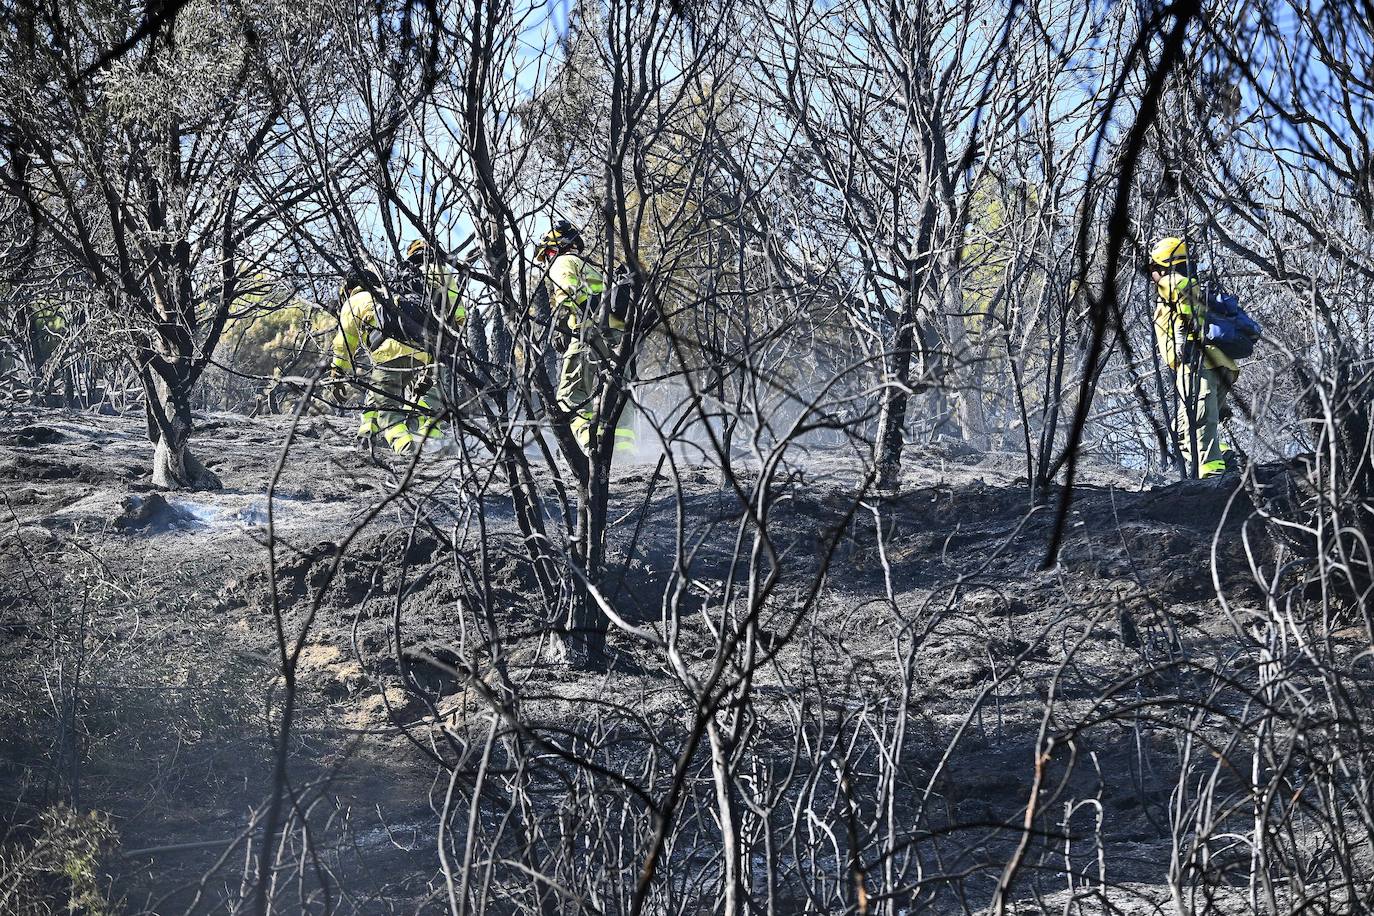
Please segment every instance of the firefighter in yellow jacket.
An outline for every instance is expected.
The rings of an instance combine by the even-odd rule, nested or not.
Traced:
[[[606,373],[616,371],[615,362],[626,328],[626,321],[609,313],[602,302],[607,285],[602,274],[582,257],[585,246],[579,231],[566,220],[561,220],[539,240],[535,255],[536,262],[547,265],[550,309],[555,322],[561,322],[570,340],[563,354],[556,395],[559,408],[567,413],[572,431],[584,453],[590,453],[599,429],[601,407],[598,398]],[[633,450],[635,438],[626,406],[615,429],[617,452]]]
[[[370,272],[358,272],[349,276],[341,286],[338,328],[333,340],[331,374],[336,378],[356,376],[363,363],[358,356],[365,350],[370,364],[364,408],[357,433],[360,443],[370,445],[378,433],[396,454],[409,452],[424,438],[436,438],[442,434],[433,406],[425,396],[435,381],[431,355],[420,347],[384,335],[380,329],[374,294],[382,289],[377,277]],[[423,242],[411,243],[406,257],[417,264],[423,253]],[[454,307],[454,319],[462,321],[461,304]]]
[[[1204,343],[1201,329],[1206,328],[1205,297],[1200,281],[1189,271],[1187,245],[1178,237],[1164,237],[1150,251],[1150,271],[1157,293],[1154,326],[1157,342],[1165,363],[1174,371],[1179,403],[1174,427],[1181,453],[1195,477],[1206,478],[1222,474],[1230,467],[1230,447],[1220,438],[1219,425],[1230,417],[1227,399],[1240,371],[1236,362],[1216,347]]]

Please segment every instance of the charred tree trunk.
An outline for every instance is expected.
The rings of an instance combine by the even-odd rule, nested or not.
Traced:
[[[607,565],[606,547],[609,522],[609,485],[617,440],[616,431],[631,396],[624,379],[632,374],[635,335],[629,331],[622,343],[622,349],[616,356],[616,367],[604,381],[598,397],[598,420],[586,464],[576,470],[579,482],[578,527],[573,557],[583,573],[574,582],[573,601],[564,645],[566,661],[575,666],[601,670],[607,665],[606,647],[609,619],[591,592],[603,586]]]
[[[885,360],[882,398],[877,438],[875,442],[875,459],[878,489],[883,492],[895,492],[899,484],[905,433],[905,423],[910,391],[910,371],[915,332],[914,309],[908,296],[890,351]]]
[[[563,638],[564,658],[573,667],[592,670],[603,670],[606,666],[606,639],[609,622],[592,594],[592,588],[600,586],[605,565],[605,543],[609,489],[609,461],[591,460],[585,476],[579,483],[578,527],[572,560],[581,567],[581,575],[576,575],[572,583],[572,599],[567,628]]]
[[[884,363],[884,387],[881,403],[878,432],[874,445],[877,486],[880,492],[895,493],[899,487],[906,428],[906,417],[913,389],[912,364],[918,346],[923,354],[923,364],[942,345],[938,334],[932,327],[920,325],[917,315],[918,294],[913,291],[905,299],[901,322],[898,326],[891,349]]]
[[[984,365],[975,354],[967,322],[962,283],[956,264],[946,270],[945,299],[946,330],[949,338],[948,366],[945,376],[953,384],[949,394],[954,404],[954,414],[962,440],[981,450],[987,448],[987,429],[982,390]]]
[[[879,492],[895,493],[899,486],[906,417],[911,391],[911,363],[918,332],[923,349],[931,349],[926,337],[930,329],[918,327],[918,316],[921,298],[931,279],[931,244],[936,227],[937,212],[934,200],[928,196],[923,206],[914,244],[907,255],[901,259],[903,280],[901,288],[899,313],[892,346],[884,361],[884,375],[878,434],[874,444],[876,483]]]
[[[166,489],[220,489],[223,482],[191,453],[189,442],[194,428],[190,397],[193,381],[185,370],[183,361],[155,358],[144,372],[145,392],[145,410],[149,439],[155,445],[152,479],[154,485]]]
[[[1299,361],[1292,367],[1299,386],[1298,408],[1315,433],[1312,453],[1299,459],[1300,473],[1291,477],[1286,491],[1264,497],[1277,521],[1269,526],[1276,536],[1313,562],[1309,580],[1337,598],[1340,605],[1364,616],[1366,627],[1374,632],[1374,624],[1368,614],[1369,598],[1374,589],[1374,561],[1369,546],[1374,539],[1374,510],[1369,509],[1374,492],[1374,467],[1370,447],[1374,437],[1370,403],[1374,388],[1355,367],[1360,357],[1339,345],[1326,365],[1314,367]]]
[[[607,565],[606,547],[609,522],[609,488],[618,425],[629,399],[628,390],[615,380],[626,369],[620,368],[604,384],[598,400],[599,405],[597,431],[592,440],[592,450],[585,467],[584,483],[579,488],[579,527],[575,555],[584,573],[575,584],[573,607],[565,649],[570,664],[602,671],[607,665],[606,642],[610,621],[591,592],[593,588],[602,589]],[[622,368],[632,349],[620,353]]]

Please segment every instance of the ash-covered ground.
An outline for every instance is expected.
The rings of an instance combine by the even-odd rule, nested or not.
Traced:
[[[285,696],[277,622],[289,648],[303,631],[289,749],[289,798],[298,818],[282,845],[301,844],[298,871],[279,876],[308,912],[446,912],[452,892],[438,851],[450,769],[476,780],[476,760],[456,760],[496,723],[518,739],[572,749],[591,734],[636,733],[586,748],[584,758],[638,780],[647,797],[661,803],[700,709],[690,688],[720,669],[738,684],[716,715],[732,719],[736,815],[755,838],[776,818],[778,834],[746,859],[750,912],[844,912],[846,896],[897,868],[906,896],[890,911],[981,912],[1004,880],[1013,911],[1174,912],[1180,887],[1224,911],[1249,910],[1254,876],[1241,845],[1199,849],[1188,792],[1235,793],[1245,774],[1196,762],[1241,759],[1227,723],[1245,718],[1247,692],[1231,682],[1265,600],[1252,569],[1269,558],[1247,494],[1233,481],[1155,485],[1091,464],[1081,477],[1057,563],[1044,566],[1060,494],[1036,507],[1014,456],[965,456],[915,449],[900,496],[858,495],[859,463],[838,454],[800,453],[767,483],[769,556],[757,550],[745,502],[756,495],[760,470],[627,463],[612,476],[610,570],[603,592],[623,624],[611,628],[609,671],[579,671],[559,661],[499,473],[478,490],[456,483],[482,474],[455,458],[376,462],[352,448],[344,420],[304,419],[284,454],[289,419],[201,418],[194,449],[226,484],[222,492],[158,493],[146,482],[152,451],[135,419],[49,411],[12,414],[0,442],[0,553],[8,574],[0,580],[0,809],[13,844],[55,800],[108,814],[119,838],[100,865],[125,913],[220,912],[243,893],[257,857]],[[672,815],[682,824],[659,867],[684,912],[712,912],[721,901],[708,749],[682,769],[703,774]],[[481,847],[487,913],[522,910],[534,880],[490,851],[558,844],[546,837]],[[777,577],[745,626],[752,668],[717,662],[751,582],[775,569]],[[545,912],[625,912],[639,873],[631,869],[621,888],[553,898]],[[637,864],[654,821],[629,790],[620,804],[625,863]],[[568,761],[553,761],[526,796],[549,806],[548,833],[555,828]],[[477,832],[498,833],[510,786],[472,797]],[[1353,658],[1369,646],[1363,627],[1332,627],[1333,646]],[[1252,815],[1237,808],[1206,828],[1222,835]],[[775,787],[770,815],[756,809],[764,782]],[[1351,684],[1368,685],[1369,665],[1350,664]],[[884,830],[907,837],[884,848]]]

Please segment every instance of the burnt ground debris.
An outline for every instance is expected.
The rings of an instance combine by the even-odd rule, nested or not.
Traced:
[[[286,431],[281,422],[208,417],[198,436],[206,463],[228,486],[218,493],[154,494],[140,476],[151,451],[131,419],[48,411],[18,418],[18,429],[50,431],[0,441],[6,498],[0,552],[10,573],[0,587],[5,705],[0,734],[3,810],[12,828],[61,795],[112,815],[123,851],[109,866],[114,888],[130,912],[212,904],[225,890],[223,854],[254,828],[250,812],[269,791],[273,732],[282,692],[272,606],[280,607],[288,633],[311,621],[297,676],[303,692],[291,746],[293,786],[329,846],[327,884],[359,913],[421,906],[436,893],[434,746],[424,747],[435,722],[457,729],[485,706],[463,677],[496,665],[523,688],[522,713],[537,727],[594,718],[606,697],[637,711],[634,727],[596,752],[613,762],[682,740],[683,700],[656,656],[613,628],[618,663],[605,674],[574,671],[550,659],[549,627],[531,598],[535,585],[499,490],[487,495],[491,612],[500,619],[500,654],[484,642],[492,635],[458,613],[474,548],[451,540],[464,508],[442,485],[442,462],[421,471],[434,500],[393,499],[339,556],[344,535],[387,496],[400,468],[382,469],[348,447],[346,430],[312,418],[311,435],[297,437],[269,508],[276,542],[275,581],[267,561],[268,485]],[[1067,737],[1044,761],[1066,797],[1093,800],[1100,822],[1079,811],[1062,816],[1059,832],[1101,837],[1061,856],[1090,871],[1098,851],[1126,910],[1150,911],[1168,898],[1169,812],[1181,696],[1227,703],[1217,661],[1243,651],[1234,609],[1260,601],[1241,538],[1251,498],[1227,483],[1195,482],[1144,488],[1125,474],[1098,468],[1076,494],[1063,554],[1052,568],[1042,568],[1054,516],[997,456],[912,463],[907,487],[894,499],[856,498],[854,468],[821,454],[782,483],[767,526],[787,574],[758,621],[760,647],[771,658],[755,680],[761,751],[797,703],[831,704],[837,720],[857,709],[906,702],[912,712],[904,804],[929,835],[930,902],[985,901],[1016,840],[1043,721]],[[629,623],[652,627],[677,608],[684,658],[709,667],[717,645],[699,619],[738,573],[734,543],[742,505],[713,469],[691,469],[643,498],[652,465],[617,476],[608,596]],[[1021,892],[1063,893],[1062,879],[1034,871]],[[73,709],[52,701],[54,677],[79,699]],[[1338,634],[1355,654],[1365,636],[1354,626]],[[913,665],[910,695],[899,695],[897,671]],[[1037,850],[1057,849],[1047,820]],[[693,547],[690,562],[676,564],[681,540]],[[1214,596],[1215,579],[1233,606],[1225,611]],[[219,865],[221,878],[208,889],[201,877]],[[823,570],[818,598],[798,612]],[[1277,485],[1282,471],[1268,468],[1258,477]]]

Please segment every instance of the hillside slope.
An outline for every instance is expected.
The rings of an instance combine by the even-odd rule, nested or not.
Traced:
[[[856,498],[857,468],[835,455],[809,455],[769,482],[768,548],[758,549],[737,485],[756,496],[757,472],[742,468],[731,482],[705,467],[655,477],[653,464],[625,466],[613,482],[612,572],[604,592],[624,624],[612,628],[610,672],[580,672],[558,662],[499,479],[474,494],[455,460],[426,460],[397,496],[403,466],[383,467],[350,448],[343,424],[318,417],[301,424],[269,498],[286,422],[213,415],[200,424],[199,449],[227,487],[217,493],[155,494],[144,479],[151,451],[130,419],[49,412],[17,415],[0,443],[4,500],[0,740],[0,801],[15,844],[32,836],[23,826],[58,799],[109,814],[120,840],[101,865],[128,912],[215,912],[239,893],[269,795],[285,691],[276,631],[305,638],[294,674],[300,690],[288,745],[291,799],[279,892],[340,912],[441,912],[451,892],[436,845],[476,849],[494,913],[539,906],[531,868],[582,882],[581,899],[603,913],[627,908],[659,805],[682,778],[655,901],[690,912],[713,908],[726,878],[778,912],[841,912],[882,879],[912,905],[979,911],[1001,885],[1023,913],[1078,902],[1089,911],[1249,910],[1258,872],[1238,837],[1255,822],[1248,798],[1276,772],[1296,811],[1321,750],[1294,749],[1294,762],[1255,763],[1255,743],[1277,740],[1275,723],[1256,724],[1266,662],[1311,655],[1285,672],[1283,689],[1300,693],[1339,683],[1356,707],[1371,678],[1366,630],[1331,620],[1315,655],[1303,622],[1278,646],[1257,578],[1274,554],[1244,492],[1233,483],[1192,482],[1145,489],[1103,469],[1077,491],[1060,560],[1042,569],[1056,506],[1035,506],[1006,461],[917,454],[899,498]],[[1321,819],[1283,818],[1310,863],[1266,863],[1274,882],[1335,855]],[[719,835],[730,821],[751,850],[736,873],[723,864]],[[713,673],[722,685],[706,741],[691,728]],[[1341,883],[1309,877],[1264,891],[1287,900]],[[481,791],[482,767],[502,775]]]

